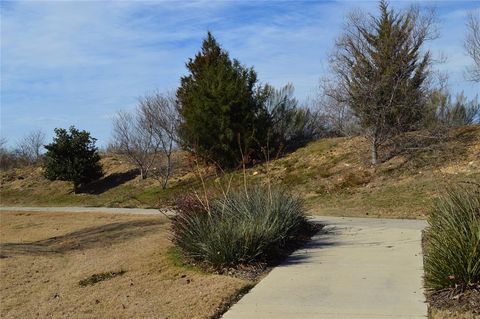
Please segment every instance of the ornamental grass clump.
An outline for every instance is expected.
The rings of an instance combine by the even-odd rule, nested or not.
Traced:
[[[212,200],[206,205],[194,197],[184,199],[178,206],[179,214],[173,218],[172,225],[173,240],[187,258],[207,264],[216,268],[229,267],[259,263],[268,263],[282,256],[287,246],[298,239],[302,232],[308,224],[301,201],[297,198],[280,189],[272,190],[255,188],[245,191],[231,192],[223,196]]]
[[[480,284],[480,185],[472,184],[470,185],[458,186],[448,189],[435,203],[428,220],[429,226],[426,235],[427,241],[425,259],[426,283],[427,287],[433,290],[448,288],[455,288],[466,289]]]

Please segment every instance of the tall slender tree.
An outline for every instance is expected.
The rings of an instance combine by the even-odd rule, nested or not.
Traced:
[[[413,8],[405,11],[398,12],[391,9],[386,1],[381,1],[379,5],[380,13],[379,17],[351,14],[348,18],[348,22],[344,33],[338,40],[336,44],[336,51],[332,60],[333,69],[338,78],[341,91],[345,92],[347,102],[371,137],[371,164],[378,164],[378,149],[387,139],[396,134],[416,128],[426,113],[425,109],[427,93],[427,80],[431,63],[430,52],[422,50],[425,42],[430,39],[433,23],[432,15],[421,15],[418,9]]]
[[[200,52],[186,63],[189,74],[181,78],[181,85],[177,91],[181,121],[179,129],[179,134],[184,146],[204,158],[215,162],[224,168],[236,167],[242,160],[242,152],[255,152],[257,143],[256,139],[261,136],[260,131],[266,128],[265,122],[267,118],[261,104],[257,98],[257,75],[253,68],[248,68],[240,64],[238,60],[230,58],[228,52],[223,50],[209,31],[207,36],[204,40]],[[240,147],[245,151],[240,152]]]

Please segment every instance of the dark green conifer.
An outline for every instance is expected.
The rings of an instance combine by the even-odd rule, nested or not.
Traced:
[[[179,134],[184,146],[207,160],[213,161],[224,168],[231,168],[237,166],[242,159],[240,148],[246,153],[253,154],[258,153],[259,138],[263,139],[267,126],[267,117],[257,96],[256,84],[257,76],[253,68],[247,68],[235,59],[230,59],[228,52],[222,49],[210,32],[203,42],[201,51],[197,53],[194,59],[190,59],[186,64],[189,74],[181,78],[181,84],[177,92],[177,98],[179,103],[182,122],[179,129]]]
[[[99,162],[100,158],[95,143],[96,139],[91,137],[89,132],[85,131],[81,131],[72,126],[68,131],[64,129],[60,128],[55,129],[56,136],[53,142],[44,146],[47,150],[45,157],[45,177],[50,180],[55,180],[70,181],[73,183],[75,193],[80,186],[100,178],[103,174],[102,169]]]

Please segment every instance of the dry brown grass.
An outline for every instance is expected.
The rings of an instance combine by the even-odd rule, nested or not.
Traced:
[[[225,276],[206,274],[196,270],[176,265],[169,256],[171,244],[168,238],[168,222],[164,217],[119,215],[55,213],[23,213],[1,212],[0,231],[1,235],[0,282],[1,295],[0,312],[2,318],[188,318],[208,318],[233,296],[250,285],[248,281]],[[83,287],[78,282],[95,274],[122,271],[126,274]]]
[[[126,158],[118,155],[102,155],[101,164],[106,176],[80,189],[78,194],[74,194],[72,183],[63,181],[48,181],[43,175],[43,169],[39,167],[23,167],[0,172],[0,196],[2,205],[49,206],[96,206],[119,207],[150,207],[167,206],[173,202],[173,197],[179,192],[183,191],[183,187],[189,184],[194,176],[191,171],[190,157],[184,152],[178,152],[174,153],[175,168],[174,173],[169,182],[169,190],[162,190],[160,181],[152,177],[142,180],[134,166],[129,163]]]
[[[414,132],[403,138],[411,144],[419,144],[419,147],[411,147],[395,154],[388,150],[384,150],[383,154],[391,153],[390,157],[377,166],[370,165],[369,141],[363,137],[323,139],[313,143],[271,163],[270,174],[273,182],[284,185],[305,199],[311,214],[327,215],[401,218],[426,218],[433,198],[449,183],[480,178],[480,125],[475,125],[453,129],[440,139],[431,139],[424,136],[428,132]],[[250,176],[261,179],[266,173],[265,165],[260,165],[249,170]]]
[[[410,146],[396,154],[389,148],[382,151],[384,162],[374,168],[369,162],[369,141],[363,137],[321,139],[269,163],[269,175],[273,183],[282,185],[303,198],[312,214],[323,215],[360,216],[400,218],[425,218],[432,200],[446,184],[463,180],[480,179],[480,124],[452,129],[439,139],[431,139],[428,132],[412,132],[400,138]],[[91,185],[90,193],[71,194],[69,183],[46,181],[41,175],[41,169],[27,168],[0,173],[0,195],[4,205],[147,207],[171,206],[178,194],[194,189],[200,189],[200,184],[188,162],[188,155],[178,161],[183,163],[173,178],[169,189],[162,190],[159,182],[153,179],[141,180],[137,178],[129,179],[131,167],[121,157],[107,156],[101,160],[108,176]],[[232,186],[241,186],[243,182],[243,172],[232,172],[221,178],[210,172],[205,179],[206,186],[216,192],[217,180],[223,180],[226,186],[233,174]],[[265,183],[267,174],[266,165],[260,164],[246,170],[247,178],[254,183]]]

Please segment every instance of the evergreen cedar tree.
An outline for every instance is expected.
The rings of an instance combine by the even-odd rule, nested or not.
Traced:
[[[102,168],[99,163],[100,159],[95,143],[96,139],[91,137],[89,132],[85,131],[80,131],[72,126],[67,130],[60,128],[55,129],[56,136],[51,144],[45,145],[47,151],[45,155],[45,177],[50,180],[56,180],[69,181],[73,182],[74,192],[76,192],[79,186],[86,184],[103,176]]]
[[[336,59],[336,70],[347,92],[347,101],[361,121],[362,126],[370,132],[372,140],[372,164],[377,164],[377,148],[387,139],[396,134],[414,129],[422,120],[426,113],[426,95],[425,81],[429,73],[430,55],[428,51],[422,55],[421,47],[427,39],[428,27],[420,24],[421,17],[412,10],[401,13],[397,13],[389,9],[386,1],[380,1],[380,18],[371,18],[371,24],[367,25],[359,21],[354,22],[350,33],[346,33],[337,45],[339,49]],[[352,34],[358,34],[358,39]]]
[[[268,117],[262,103],[265,93],[256,87],[257,75],[253,68],[247,68],[235,59],[231,60],[228,53],[221,48],[209,31],[207,37],[203,42],[201,50],[194,58],[189,60],[186,64],[189,74],[181,78],[181,84],[177,92],[181,122],[179,129],[179,135],[183,146],[192,151],[204,159],[215,163],[223,168],[234,168],[242,162],[242,155],[254,158],[260,155],[260,146],[265,145],[269,127]]]

